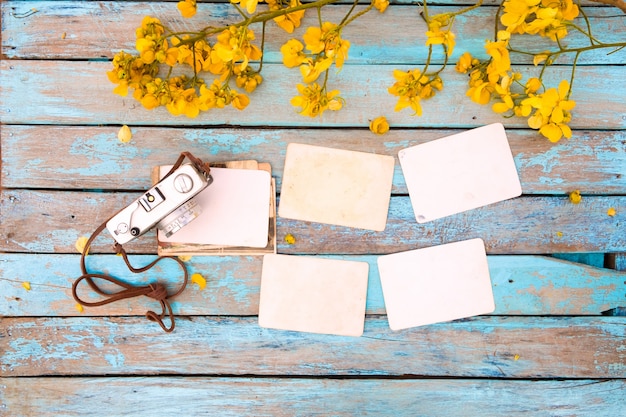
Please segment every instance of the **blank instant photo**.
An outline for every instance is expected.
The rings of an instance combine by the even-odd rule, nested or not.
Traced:
[[[286,218],[379,231],[385,230],[389,206],[395,159],[390,156],[322,147],[295,143],[290,143],[287,148],[279,208],[279,216]]]
[[[208,244],[262,248],[267,246],[268,240],[271,175],[268,171],[261,170],[226,168],[211,168],[212,183],[195,197],[202,209],[202,213],[188,224],[168,238],[159,230],[158,236],[159,242],[176,242],[192,244]],[[161,167],[163,174],[169,171],[168,167]]]
[[[473,239],[448,244],[382,256],[377,259],[383,294],[390,327],[393,331],[440,322],[448,321],[493,312],[495,307],[485,248],[482,239]]]
[[[350,261],[302,256],[270,254],[264,256],[262,272],[258,321],[261,327],[306,332],[350,336],[359,336],[363,334],[367,290],[369,265],[365,262]]]
[[[522,191],[516,168],[503,125],[499,122],[401,150],[398,155],[417,223],[423,223],[521,195]]]

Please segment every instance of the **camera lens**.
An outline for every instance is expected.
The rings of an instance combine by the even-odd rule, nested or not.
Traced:
[[[140,229],[136,227],[132,227],[130,231],[132,236],[138,236],[140,232]]]

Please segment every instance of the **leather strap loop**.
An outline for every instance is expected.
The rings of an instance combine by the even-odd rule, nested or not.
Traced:
[[[106,227],[109,218],[98,227],[89,238],[82,252],[80,262],[82,275],[75,280],[72,287],[73,298],[80,304],[87,307],[96,307],[122,300],[142,296],[146,296],[160,302],[162,312],[158,314],[153,311],[146,311],[147,319],[157,322],[165,332],[172,332],[175,327],[174,315],[169,299],[177,296],[187,287],[189,276],[185,263],[176,257],[164,257],[160,256],[145,266],[137,268],[131,265],[127,254],[122,245],[116,242],[114,246],[115,252],[122,257],[129,270],[134,273],[141,273],[150,269],[163,259],[171,259],[178,263],[184,272],[183,283],[173,294],[168,294],[167,288],[159,282],[141,286],[132,285],[107,274],[89,273],[86,266],[86,257],[93,241]],[[208,176],[211,168],[188,152],[183,152],[174,165],[164,178],[172,174],[182,163],[185,158],[189,159],[194,165]],[[80,298],[77,291],[78,286],[82,281],[86,282],[93,291],[105,298],[95,301],[86,301]],[[104,290],[97,284],[95,280],[102,280],[116,285],[122,289],[116,291],[108,292]],[[166,326],[163,319],[169,316],[170,326]]]

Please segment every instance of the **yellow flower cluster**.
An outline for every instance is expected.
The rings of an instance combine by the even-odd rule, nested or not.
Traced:
[[[200,112],[215,108],[223,108],[230,105],[242,111],[249,103],[249,98],[243,93],[231,87],[229,82],[232,78],[238,87],[250,94],[262,81],[260,74],[249,66],[249,62],[261,59],[262,51],[251,42],[255,40],[254,32],[245,26],[231,26],[217,34],[215,43],[211,45],[204,37],[166,35],[165,28],[158,19],[148,16],[143,19],[142,24],[136,31],[136,46],[139,56],[134,56],[122,51],[114,56],[113,69],[107,73],[110,81],[118,85],[113,91],[123,96],[128,94],[129,88],[133,90],[133,97],[147,109],[163,106],[173,115],[185,115],[192,118],[197,116]],[[162,77],[157,76],[161,64],[171,67],[178,65],[188,66],[193,69],[194,77],[183,75]],[[207,72],[218,77],[209,85],[197,75],[202,72]]]
[[[432,17],[427,23],[428,25],[428,31],[425,33],[427,38],[426,43],[427,46],[436,45],[442,45],[445,53],[448,57],[452,55],[455,44],[455,34],[451,32],[451,28],[454,18],[447,14],[441,14]]]
[[[422,115],[421,100],[430,98],[434,96],[436,92],[442,90],[443,86],[443,82],[438,74],[432,75],[425,75],[418,69],[406,71],[394,70],[393,75],[397,82],[388,89],[389,93],[399,98],[395,107],[395,111],[399,111],[405,108],[409,107],[413,110],[415,115]]]
[[[336,111],[341,109],[343,105],[343,100],[339,96],[339,90],[333,90],[328,92],[325,87],[320,86],[318,83],[313,83],[309,85],[298,84],[297,88],[300,94],[301,95],[293,97],[290,101],[292,105],[301,108],[300,114],[311,117],[321,116],[325,110],[331,110]]]
[[[406,71],[394,70],[393,75],[396,81],[394,85],[388,89],[388,93],[399,97],[395,107],[395,111],[400,111],[405,108],[409,107],[414,111],[414,115],[422,116],[421,101],[430,98],[443,89],[443,81],[439,75],[445,66],[448,58],[453,52],[455,45],[455,36],[451,29],[454,19],[454,15],[445,13],[428,17],[427,12],[423,15],[428,27],[425,44],[429,49],[428,58],[424,68]],[[433,72],[426,72],[430,65],[430,59],[435,45],[439,45],[443,48],[445,59],[440,69]]]
[[[571,111],[575,106],[575,102],[569,99],[571,86],[567,80],[561,81],[559,87],[545,89],[541,77],[532,77],[522,83],[522,74],[512,70],[510,56],[510,41],[512,34],[524,34],[539,35],[556,41],[567,34],[567,22],[578,16],[578,7],[569,0],[556,1],[548,0],[505,0],[502,6],[503,14],[499,20],[507,29],[498,31],[496,41],[486,41],[485,49],[489,59],[481,62],[466,52],[460,58],[456,65],[456,71],[469,74],[469,80],[467,94],[474,102],[485,105],[493,100],[492,111],[508,116],[515,116],[527,118],[528,127],[537,130],[552,142],[557,142],[563,137],[570,138],[572,133],[568,125],[571,119]],[[534,55],[533,61],[536,66],[546,60],[546,65],[551,64],[549,50]]]
[[[273,20],[278,26],[288,33],[293,33],[294,30],[300,26],[303,17],[305,13],[305,10],[299,10],[274,18]],[[273,11],[300,6],[301,4],[300,0],[267,0],[268,5],[270,10]]]
[[[191,18],[195,15],[197,11],[197,7],[196,0],[183,0],[178,2],[177,7],[183,17],[187,18]]]
[[[303,36],[304,44],[297,39],[291,39],[280,48],[283,56],[283,64],[289,68],[299,67],[303,81],[308,85],[298,85],[298,91],[302,94],[291,100],[292,105],[301,107],[300,114],[313,117],[320,116],[324,110],[339,110],[342,106],[342,100],[338,97],[339,91],[335,90],[327,93],[325,81],[321,86],[316,82],[322,73],[326,73],[333,64],[338,68],[342,68],[348,56],[350,41],[341,38],[342,26],[329,22],[324,22],[318,27],[308,27]]]
[[[561,39],[567,35],[567,22],[574,20],[579,15],[579,7],[570,0],[505,0],[502,5],[503,13],[500,20],[508,32],[520,34],[538,34],[541,36],[548,37],[554,41]]]

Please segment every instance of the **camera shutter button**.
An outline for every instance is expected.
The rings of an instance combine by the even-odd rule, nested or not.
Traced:
[[[189,175],[185,174],[178,174],[174,179],[174,187],[178,192],[182,193],[186,193],[192,190],[193,186],[193,180]]]

